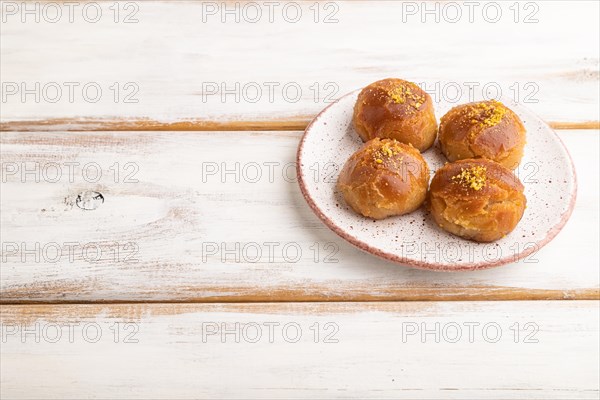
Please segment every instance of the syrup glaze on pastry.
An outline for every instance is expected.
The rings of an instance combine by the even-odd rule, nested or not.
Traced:
[[[380,219],[395,215],[401,215],[414,211],[423,203],[426,197],[429,178],[429,168],[418,150],[411,146],[391,139],[380,139],[376,138],[366,143],[350,157],[341,171],[338,181],[338,187],[347,203],[358,213],[364,216],[376,219]]]
[[[442,229],[464,238],[480,242],[490,242],[502,238],[513,230],[522,217],[526,206],[526,200],[522,183],[510,170],[495,162],[484,159],[469,159],[447,164],[437,171],[431,182],[428,205],[433,218]]]
[[[521,160],[525,143],[525,129],[521,120],[515,113],[500,102],[492,100],[465,104],[453,108],[441,118],[439,133],[439,140],[442,151],[450,161],[472,158],[486,158],[497,162],[510,169],[516,168]]]
[[[363,141],[367,141],[376,138],[391,138],[406,144],[410,144],[421,152],[429,148],[435,140],[437,129],[437,123],[434,113],[432,98],[416,84],[404,80],[391,78],[375,82],[367,86],[360,92],[354,109],[353,122],[356,130]]]

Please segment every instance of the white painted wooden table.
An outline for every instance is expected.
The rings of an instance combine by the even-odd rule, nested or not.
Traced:
[[[516,398],[597,399],[599,395],[599,97],[599,6],[597,1],[449,2],[264,2],[140,1],[68,3],[2,1],[1,36],[1,269],[1,398],[13,398]],[[553,242],[523,261],[495,269],[461,274],[427,272],[400,267],[365,255],[333,234],[309,211],[296,184],[294,157],[304,126],[318,111],[344,93],[390,75],[424,83],[432,96],[462,103],[472,96],[509,96],[535,111],[557,130],[575,161],[579,184],[577,203],[570,221]],[[77,196],[87,192],[104,196],[84,204]]]

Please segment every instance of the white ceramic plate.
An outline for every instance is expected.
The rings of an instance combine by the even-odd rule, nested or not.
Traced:
[[[533,257],[540,248],[554,238],[569,218],[575,202],[576,192],[576,175],[570,156],[556,133],[538,117],[522,106],[510,101],[500,99],[521,117],[527,131],[527,142],[523,159],[519,167],[515,172],[523,182],[528,203],[523,218],[513,232],[495,243],[481,243],[465,240],[441,230],[423,207],[410,214],[376,221],[359,215],[349,208],[336,188],[338,174],[346,161],[362,144],[352,125],[353,108],[359,91],[355,91],[343,97],[322,111],[307,128],[299,146],[297,157],[299,183],[305,199],[317,215],[326,225],[343,238],[363,250],[393,262],[413,267],[440,270],[471,270],[488,268],[519,260],[525,257]],[[441,152],[437,143],[423,154],[431,170],[432,174],[447,161]],[[438,119],[455,104],[441,103],[435,108]]]

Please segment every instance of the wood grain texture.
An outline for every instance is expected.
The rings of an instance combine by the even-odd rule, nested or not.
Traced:
[[[273,12],[271,23],[268,6],[258,1],[258,11],[245,8],[249,2],[163,1],[119,2],[116,8],[120,10],[115,23],[115,2],[99,2],[102,16],[97,23],[85,22],[80,5],[70,22],[64,5],[62,18],[53,24],[45,20],[53,17],[42,13],[38,23],[30,15],[23,24],[20,10],[7,16],[2,28],[3,45],[0,52],[3,86],[1,130],[67,130],[220,129],[239,128],[241,120],[248,129],[297,129],[335,98],[381,78],[396,76],[426,84],[432,95],[468,102],[471,96],[496,96],[499,87],[502,95],[517,99],[558,127],[599,126],[599,52],[598,2],[592,1],[557,2],[544,1],[512,3],[500,1],[500,20],[492,22],[495,10],[483,12],[485,1],[474,10],[471,23],[469,10],[459,1],[461,18],[451,23],[454,14],[444,2],[283,2]],[[38,83],[39,102],[33,94],[22,96],[24,89],[34,89]],[[295,11],[295,4],[300,6],[300,20],[289,22]],[[254,11],[262,13],[258,22],[252,22]],[[94,85],[86,96],[82,92],[86,84]],[[75,85],[71,97],[65,82]],[[424,16],[425,7],[439,11]],[[419,6],[414,14],[407,3]],[[133,13],[131,24],[123,21]],[[234,13],[225,14],[225,6]],[[102,92],[96,97],[95,86]]]
[[[321,224],[302,199],[296,182],[294,159],[301,132],[167,132],[5,133],[0,137],[2,147],[1,234],[2,238],[1,299],[4,303],[40,302],[301,301],[582,299],[599,299],[598,240],[598,131],[562,131],[560,135],[574,159],[580,183],[576,207],[564,230],[546,247],[519,263],[485,271],[459,274],[412,270],[382,261],[353,248]],[[91,190],[104,195],[104,203],[94,210],[82,210],[77,204],[78,194]],[[317,179],[325,179],[332,171],[319,164]],[[439,258],[445,253],[434,250]]]
[[[281,119],[235,121],[193,120],[174,122],[164,122],[147,119],[124,119],[120,120],[102,119],[54,119],[38,121],[23,121],[0,123],[0,131],[20,131],[24,132],[61,130],[68,131],[111,131],[120,132],[143,131],[293,131],[304,130],[308,125],[315,115]],[[557,130],[600,129],[600,121],[567,122],[559,122],[547,121],[548,125]]]
[[[520,302],[339,303],[168,305],[89,305],[2,306],[2,366],[0,376],[2,398],[177,398],[351,398],[470,399],[493,398],[597,399],[599,394],[599,304],[594,301],[555,302]]]

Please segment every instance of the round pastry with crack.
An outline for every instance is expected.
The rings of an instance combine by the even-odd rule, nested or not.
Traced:
[[[449,161],[454,161],[471,158],[484,158],[495,161],[510,169],[516,168],[521,161],[526,140],[526,131],[520,118],[511,110],[500,102],[492,100],[465,104],[453,108],[441,118],[438,137],[442,151]]]
[[[420,206],[426,198],[429,179],[429,168],[418,150],[411,146],[391,139],[380,139],[376,138],[366,143],[348,159],[339,176],[337,186],[349,206],[359,214],[370,218],[379,219],[412,212]]]
[[[410,144],[417,149],[422,152],[431,147],[435,140],[437,131],[437,121],[434,114],[433,101],[429,95],[414,83],[400,79],[391,78],[374,82],[363,89],[360,93],[354,108],[353,121],[356,131],[364,142],[376,138],[390,138],[406,144]]]
[[[526,198],[524,194],[524,186],[516,176],[510,170],[495,162],[484,159],[468,159],[446,164],[437,171],[430,184],[428,205],[432,216],[436,223],[443,229],[458,236],[480,242],[490,242],[500,239],[510,233],[522,218],[526,205]]]

